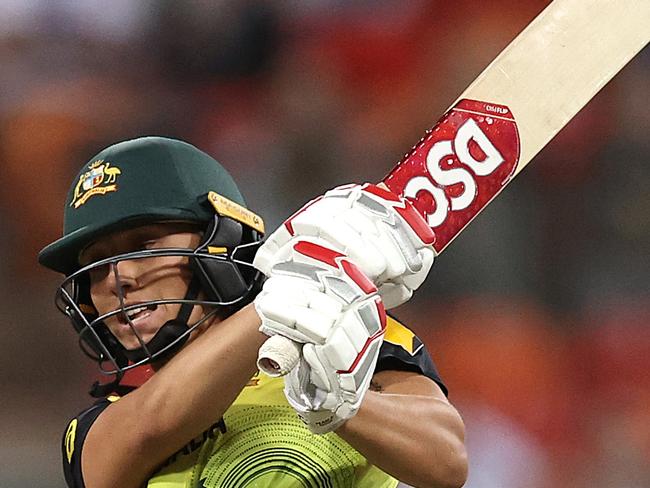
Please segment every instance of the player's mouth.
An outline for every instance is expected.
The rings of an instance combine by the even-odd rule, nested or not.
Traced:
[[[145,305],[135,308],[130,309],[122,313],[118,314],[118,320],[121,325],[125,325],[130,324],[135,325],[142,324],[157,310],[158,306],[154,304],[148,304],[150,305]]]

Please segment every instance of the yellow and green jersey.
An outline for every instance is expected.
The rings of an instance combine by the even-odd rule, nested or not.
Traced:
[[[350,445],[333,432],[323,435],[312,434],[302,423],[287,402],[283,390],[284,380],[257,373],[248,383],[221,419],[167,460],[146,486],[150,488],[340,488],[347,487],[370,488],[395,488],[399,482],[371,464]],[[433,362],[421,341],[406,328],[389,317],[386,334],[376,369],[392,369],[417,371],[431,378],[443,387]],[[63,442],[64,470],[70,488],[84,488],[80,466],[81,452],[85,437],[93,422],[112,401],[119,401],[119,397],[113,396],[99,401],[73,419],[69,425]]]

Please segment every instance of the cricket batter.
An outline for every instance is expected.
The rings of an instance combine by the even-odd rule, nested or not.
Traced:
[[[428,273],[434,257],[416,215],[395,211],[395,194],[353,184],[336,189],[305,206],[262,244],[263,220],[248,209],[233,179],[217,161],[188,143],[160,137],[146,137],[110,145],[84,165],[72,184],[65,205],[63,237],[41,250],[39,263],[66,276],[57,293],[57,304],[78,332],[82,348],[114,381],[93,387],[95,403],[74,417],[65,429],[62,446],[64,476],[70,488],[237,488],[342,487],[385,488],[408,485],[419,487],[459,487],[465,482],[467,467],[462,419],[446,398],[446,390],[422,341],[384,311],[407,300]],[[257,372],[257,351],[269,336],[285,336],[302,345],[299,365],[283,378],[272,378]],[[137,389],[120,383],[126,371],[147,364],[156,372]]]

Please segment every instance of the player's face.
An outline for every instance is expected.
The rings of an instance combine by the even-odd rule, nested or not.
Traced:
[[[151,258],[126,260],[94,269],[90,273],[90,293],[94,305],[100,315],[120,308],[120,293],[125,306],[161,299],[184,299],[192,276],[187,257],[177,256],[160,256]],[[86,264],[119,254],[148,249],[173,248],[196,248],[200,242],[200,235],[186,224],[174,224],[167,223],[149,225],[114,233],[89,246],[82,254],[81,263]],[[158,304],[129,311],[129,319],[123,314],[114,315],[103,322],[128,351],[142,347],[133,331],[133,327],[146,344],[166,321],[175,319],[180,311],[181,304]],[[204,310],[198,305],[193,308],[188,324],[194,323],[203,316]]]

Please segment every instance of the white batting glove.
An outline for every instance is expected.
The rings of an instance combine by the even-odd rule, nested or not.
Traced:
[[[305,205],[274,232],[259,249],[254,260],[254,266],[268,275],[271,267],[281,259],[286,245],[292,238],[309,236],[321,239],[355,263],[367,277],[377,285],[384,304],[387,309],[393,308],[407,301],[426,278],[433,263],[435,254],[433,247],[434,235],[426,221],[408,201],[385,189],[371,184],[358,185],[354,184],[335,188]]]
[[[384,308],[376,288],[346,256],[323,245],[323,241],[294,239],[286,244],[278,255],[284,257],[272,266],[262,291],[255,299],[255,307],[262,321],[260,330],[270,336],[278,334],[303,344],[300,363],[285,378],[285,396],[312,433],[322,433],[332,431],[356,413],[370,384],[385,331],[386,318]]]

